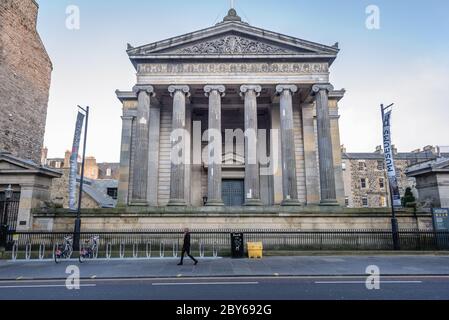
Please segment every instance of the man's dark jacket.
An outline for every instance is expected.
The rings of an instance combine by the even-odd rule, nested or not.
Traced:
[[[183,250],[188,251],[190,251],[191,242],[190,241],[190,234],[188,231],[186,234],[185,232],[183,246]]]

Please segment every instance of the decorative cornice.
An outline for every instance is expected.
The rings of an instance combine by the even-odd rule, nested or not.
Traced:
[[[295,85],[277,85],[276,88],[276,92],[279,93],[279,94],[284,92],[285,91],[289,91],[293,94],[297,92],[298,92],[298,87]]]

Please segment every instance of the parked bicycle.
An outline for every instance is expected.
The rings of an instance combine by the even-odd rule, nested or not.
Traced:
[[[72,255],[73,251],[73,237],[71,236],[66,236],[65,238],[64,236],[64,241],[61,249],[58,243],[56,247],[54,255],[55,262],[58,263],[62,259],[70,259]]]
[[[85,246],[82,246],[81,251],[80,249],[79,259],[80,263],[84,263],[83,262],[86,258],[91,259],[96,258],[98,254],[98,252],[99,236],[92,236],[90,239],[85,242]]]

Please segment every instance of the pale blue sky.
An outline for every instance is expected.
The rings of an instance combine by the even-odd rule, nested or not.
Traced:
[[[236,0],[236,9],[244,20],[255,26],[304,39],[329,45],[339,42],[341,50],[339,57],[331,68],[331,80],[336,89],[345,88],[348,93],[341,103],[341,140],[349,151],[371,151],[382,142],[380,123],[379,104],[395,102],[393,141],[401,151],[409,151],[429,144],[449,146],[449,106],[447,94],[449,87],[449,2],[445,0],[412,1],[402,0],[323,0],[319,1],[293,0]],[[122,0],[38,0],[40,7],[38,28],[54,66],[48,113],[45,143],[51,157],[58,157],[71,147],[77,104],[92,106],[88,154],[96,156],[99,161],[118,161],[120,151],[121,109],[113,91],[117,89],[129,89],[135,84],[135,72],[125,52],[127,43],[137,46],[211,26],[223,18],[229,8],[229,0]],[[81,15],[80,30],[68,30],[65,26],[67,5],[79,5]],[[365,8],[372,4],[380,7],[381,30],[367,30]]]

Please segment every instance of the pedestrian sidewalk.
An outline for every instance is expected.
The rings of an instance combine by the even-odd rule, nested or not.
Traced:
[[[177,266],[178,260],[157,258],[151,259],[123,260],[105,260],[87,261],[81,265],[77,260],[63,261],[58,265],[51,261],[0,261],[0,280],[33,279],[66,279],[66,266],[77,265],[80,269],[80,277],[85,278],[144,278],[189,277],[221,277],[266,276],[338,276],[365,275],[367,266],[374,265],[379,267],[381,275],[449,275],[449,256],[429,255],[410,256],[406,255],[394,256],[389,255],[377,256],[362,256],[310,256],[288,257],[269,257],[259,260],[220,258],[213,259],[209,258],[199,259],[198,266],[193,266],[193,262],[187,259],[183,266]]]

